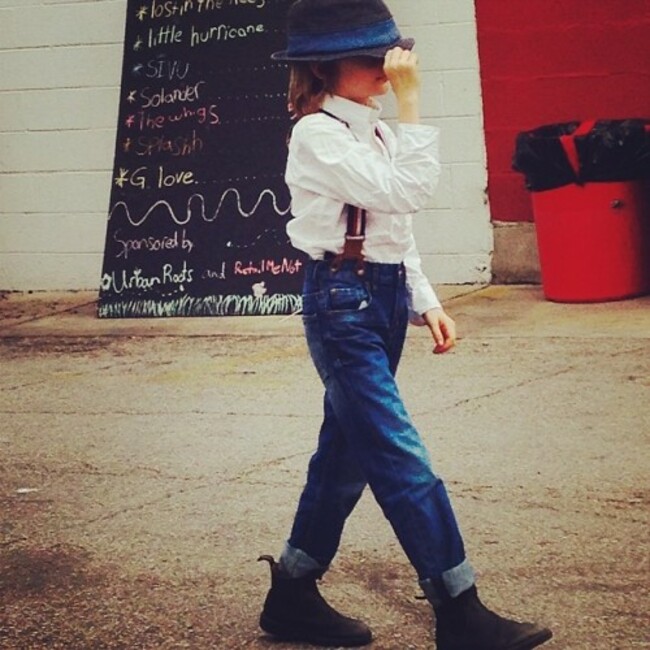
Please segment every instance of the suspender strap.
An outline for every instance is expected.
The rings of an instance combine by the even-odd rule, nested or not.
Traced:
[[[355,269],[358,275],[363,275],[365,271],[365,264],[363,254],[363,244],[365,239],[367,215],[366,210],[359,207],[347,204],[347,226],[343,251],[332,259],[331,266],[332,271],[337,272],[345,260],[352,260],[356,261]],[[321,112],[342,123],[349,129],[350,127],[348,123],[340,118],[322,109]],[[381,138],[379,131],[377,136]]]
[[[358,275],[363,275],[365,271],[364,267],[363,244],[365,239],[366,219],[366,210],[347,204],[347,229],[345,238],[343,251],[334,257],[331,263],[331,268],[334,272],[338,271],[345,260],[356,260],[355,269]]]

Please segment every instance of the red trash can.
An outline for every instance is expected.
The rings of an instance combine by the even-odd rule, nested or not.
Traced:
[[[513,168],[526,174],[526,185],[531,191],[533,211],[537,234],[543,289],[546,299],[561,302],[596,302],[622,299],[650,292],[650,120],[589,120],[541,127],[518,135]]]
[[[593,302],[615,300],[636,296],[650,292],[650,182],[645,181],[587,183],[583,185],[572,184],[554,189],[531,193],[538,243],[543,291],[548,300],[562,302]]]

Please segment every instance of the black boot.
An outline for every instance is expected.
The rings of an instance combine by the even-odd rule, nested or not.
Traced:
[[[531,623],[520,623],[503,618],[492,612],[480,602],[475,586],[455,598],[436,608],[436,640],[437,650],[530,650],[549,640],[553,636],[551,631]]]
[[[371,631],[363,622],[343,616],[326,603],[318,591],[316,580],[322,577],[322,572],[315,571],[299,578],[292,578],[284,574],[271,556],[262,556],[258,559],[270,562],[272,584],[265,601],[260,620],[260,627],[266,632],[283,640],[310,643],[316,645],[342,647],[355,647],[369,644],[372,639]]]

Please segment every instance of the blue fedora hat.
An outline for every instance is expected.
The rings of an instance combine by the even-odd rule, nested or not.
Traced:
[[[403,38],[388,8],[382,0],[298,0],[289,8],[287,26],[287,49],[270,55],[274,60],[291,62],[308,61],[328,61],[354,56],[366,56],[383,58],[388,50],[398,46],[410,50],[414,45],[414,39]]]

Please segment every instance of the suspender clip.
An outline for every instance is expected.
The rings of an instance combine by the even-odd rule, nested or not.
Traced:
[[[330,267],[333,272],[338,272],[344,260],[356,260],[355,271],[359,276],[365,275],[365,263],[363,253],[363,244],[365,240],[366,218],[366,211],[355,206],[347,205],[347,228],[343,251],[334,257],[331,263]]]

